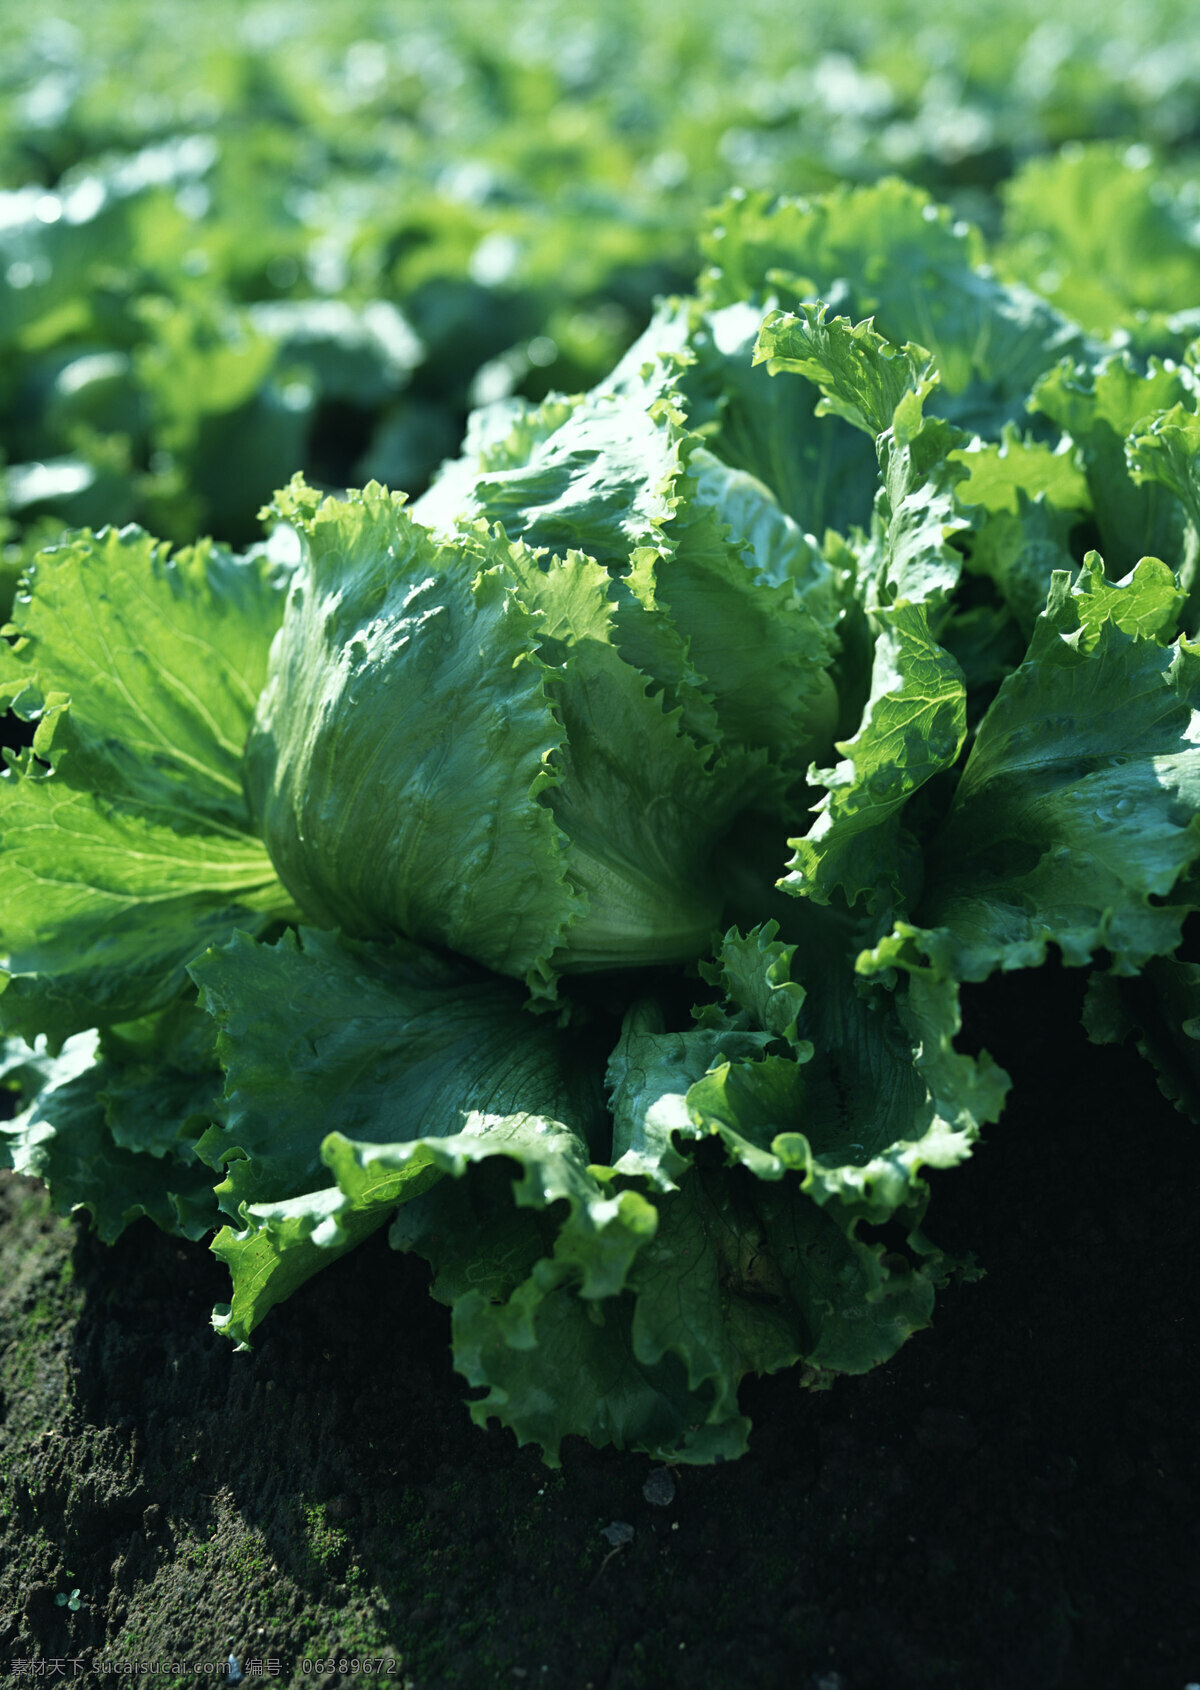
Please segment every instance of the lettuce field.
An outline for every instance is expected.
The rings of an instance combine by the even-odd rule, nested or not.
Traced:
[[[0,598],[0,964],[0,1659],[13,1677],[389,1680],[413,1690],[533,1683],[571,1689],[1194,1690],[1200,1675],[1192,1399],[1200,995],[1200,46],[1186,5],[865,7],[397,0],[338,6],[122,1],[43,14],[0,3]]]

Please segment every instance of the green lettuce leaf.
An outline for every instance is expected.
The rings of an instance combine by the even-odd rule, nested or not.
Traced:
[[[197,1159],[196,1142],[208,1128],[224,1119],[223,1089],[224,1081],[217,1054],[214,1022],[188,995],[159,1014],[102,1030],[99,1053],[106,1066],[102,1095],[106,1122],[115,1144],[125,1150],[172,1157],[188,1165]]]
[[[268,947],[241,937],[194,966],[227,1069],[228,1121],[201,1140],[201,1154],[227,1167],[218,1195],[237,1221],[213,1246],[233,1272],[234,1300],[215,1314],[218,1328],[243,1341],[272,1304],[392,1216],[392,1245],[424,1254],[435,1266],[434,1294],[452,1305],[456,1366],[483,1394],[470,1407],[480,1422],[495,1414],[554,1461],[567,1433],[693,1462],[743,1452],[749,1427],[736,1402],[741,1378],[808,1358],[815,1377],[873,1366],[927,1319],[941,1259],[917,1230],[928,1194],[919,1169],[959,1161],[1003,1099],[1003,1075],[954,1051],[955,987],[922,977],[868,1000],[856,986],[846,931],[836,922],[817,929],[802,968],[768,930],[727,938],[714,979],[728,999],[706,1009],[692,1032],[668,1033],[651,1005],[630,1019],[610,1063],[615,1132],[594,1088],[600,1068],[578,1041],[525,1014],[516,988],[411,947],[354,946],[316,931]],[[857,1232],[894,1216],[906,1221],[911,1258]],[[740,1171],[692,1162],[705,1138],[717,1138]]]
[[[495,1105],[508,1115],[521,1097],[537,1093],[542,1114],[587,1119],[595,1103],[595,1084],[582,1057],[576,1071],[566,1065],[560,1035],[549,1022],[526,1012],[521,988],[461,960],[409,944],[352,943],[338,936],[303,928],[270,946],[240,934],[192,964],[202,1003],[217,1025],[217,1051],[226,1073],[226,1118],[198,1146],[200,1155],[226,1175],[219,1194],[230,1218],[240,1218],[245,1204],[296,1196],[327,1180],[320,1149],[334,1118],[345,1137],[378,1142],[421,1137],[423,1124],[458,1130],[466,1114]]]
[[[765,483],[733,475],[689,427],[684,379],[699,328],[693,306],[669,301],[608,381],[578,401],[554,401],[520,419],[502,442],[475,446],[413,510],[417,521],[430,523],[443,538],[481,518],[535,548],[580,549],[610,572],[617,648],[683,715],[688,732],[766,750],[794,771],[828,740],[835,703],[826,669],[833,650],[830,575],[816,542],[798,532]]]
[[[1008,1083],[987,1057],[969,1059],[952,1048],[959,1025],[956,987],[925,970],[897,990],[865,990],[854,968],[863,928],[842,914],[810,909],[800,915],[797,943],[784,946],[771,924],[746,936],[727,934],[714,977],[731,996],[724,1005],[700,1010],[695,1030],[676,1034],[659,1029],[646,1010],[632,1012],[609,1068],[618,1146],[642,1134],[652,1104],[659,1114],[653,1142],[668,1145],[662,1126],[674,1110],[672,1131],[685,1140],[716,1136],[734,1160],[770,1183],[800,1170],[805,1193],[821,1208],[836,1202],[850,1219],[881,1223],[903,1209],[915,1227],[929,1195],[917,1177],[921,1165],[948,1166],[968,1155],[982,1122],[997,1119]],[[768,1024],[755,1034],[754,1025],[764,1013]]]
[[[716,979],[737,997],[706,1010],[691,1032],[669,1032],[649,1002],[631,1013],[609,1066],[615,1122],[613,1184],[632,1178],[653,1191],[658,1226],[630,1262],[623,1294],[591,1303],[538,1252],[546,1246],[518,1225],[497,1181],[443,1182],[404,1207],[393,1224],[392,1243],[425,1255],[435,1266],[434,1296],[452,1305],[456,1365],[484,1394],[470,1404],[476,1421],[497,1417],[556,1462],[562,1437],[572,1432],[674,1461],[701,1462],[744,1453],[750,1427],[736,1400],[741,1379],[807,1359],[812,1382],[881,1361],[928,1319],[942,1258],[916,1229],[927,1195],[920,1167],[951,1165],[968,1153],[982,1119],[996,1118],[1007,1082],[983,1057],[977,1063],[952,1051],[957,1019],[955,987],[927,979],[903,987],[899,1021],[868,1006],[854,980],[852,952],[840,931],[825,926],[806,949],[809,987],[793,979],[794,955],[767,931],[727,937]],[[891,1215],[907,1222],[911,1257],[857,1233]],[[692,1156],[712,1137],[736,1165],[728,1170]],[[796,1024],[807,1010],[816,1041],[800,1039]],[[853,1086],[854,1113],[847,1123],[840,1097]]]
[[[1186,601],[1180,613],[1183,626],[1194,631],[1200,618],[1200,420],[1193,400],[1191,405],[1176,404],[1167,410],[1147,416],[1134,423],[1125,442],[1126,461],[1134,481],[1142,490],[1151,484],[1168,490],[1177,500],[1184,517],[1184,531],[1178,555],[1169,559],[1178,572]]]
[[[874,330],[872,323],[829,318],[825,306],[802,306],[799,314],[769,313],[761,328],[754,356],[773,372],[792,372],[813,381],[823,395],[818,411],[834,413],[874,437],[883,485],[876,499],[873,529],[874,555],[868,552],[863,572],[876,560],[871,606],[896,600],[927,601],[939,606],[960,577],[963,557],[949,542],[967,525],[955,502],[954,489],[965,473],[956,459],[964,437],[941,419],[924,415],[924,406],[939,381],[923,348],[910,343],[898,348]]]
[[[971,520],[971,531],[965,538],[967,569],[973,576],[989,579],[1027,642],[1037,616],[1044,607],[1052,576],[1056,570],[1074,570],[1075,563],[1069,547],[1071,532],[1091,509],[1091,499],[1075,448],[1065,436],[1056,447],[1006,428],[999,443],[977,440],[950,455],[969,472],[955,488],[955,499]]]
[[[832,529],[844,534],[869,524],[878,470],[872,442],[864,439],[862,431],[835,415],[819,414],[820,392],[806,382],[773,382],[764,366],[754,364],[753,355],[764,307],[741,299],[713,311],[696,313],[688,346],[694,360],[678,378],[689,423],[720,462],[746,474],[770,490],[779,507],[812,542]],[[756,523],[729,516],[736,534],[750,539]]]
[[[513,1194],[517,1206],[547,1208],[564,1200],[570,1213],[557,1232],[556,1259],[563,1271],[579,1272],[583,1296],[607,1296],[620,1287],[628,1259],[654,1228],[653,1211],[634,1192],[613,1196],[589,1170],[596,1150],[608,1152],[597,1055],[589,1055],[586,1035],[567,1036],[525,1011],[519,987],[414,946],[349,945],[334,936],[304,930],[268,947],[241,936],[192,965],[203,1002],[219,1025],[218,1050],[226,1071],[226,1119],[198,1141],[198,1155],[226,1174],[216,1194],[237,1227],[223,1229],[213,1248],[233,1273],[233,1302],[216,1316],[219,1328],[243,1342],[268,1309],[446,1173],[459,1178],[476,1162],[498,1157],[516,1165],[522,1177]]]
[[[460,456],[445,463],[427,490],[413,503],[413,518],[440,535],[450,535],[462,520],[472,520],[486,513],[477,489],[483,477],[526,468],[537,452],[566,422],[582,402],[582,396],[550,395],[538,406],[518,399],[501,400],[477,409],[470,414]]]
[[[644,595],[652,578],[655,602],[665,609],[687,644],[688,656],[714,705],[722,735],[736,745],[766,750],[777,765],[795,771],[826,750],[837,709],[836,693],[827,671],[834,653],[832,597],[819,594],[828,570],[813,548],[802,542],[765,487],[735,477],[704,451],[689,451],[686,474],[677,484],[681,500],[666,536],[674,549],[641,555],[633,578]]]
[[[556,780],[551,761],[563,738],[546,691],[546,667],[536,659],[532,620],[516,601],[497,546],[487,569],[473,551],[440,545],[403,510],[403,500],[373,485],[344,501],[326,500],[295,483],[278,501],[275,514],[301,531],[305,551],[247,747],[247,786],[259,826],[281,878],[309,920],[373,939],[395,933],[438,942],[517,976],[543,970],[583,900],[567,880],[565,841],[538,795]]]
[[[941,413],[968,430],[994,436],[1005,422],[1019,421],[1028,392],[1038,376],[1066,354],[1081,355],[1087,346],[1082,333],[1043,299],[1019,285],[1005,285],[986,268],[986,251],[979,231],[933,203],[923,190],[892,178],[867,187],[844,187],[811,199],[774,198],[765,193],[737,193],[713,213],[702,246],[710,265],[701,278],[701,297],[711,309],[749,299],[795,311],[804,301],[823,300],[856,319],[872,318],[878,331],[895,345],[914,342],[927,349],[941,378],[937,404]]]
[[[829,318],[823,307],[804,307],[799,315],[774,313],[764,321],[755,355],[773,370],[795,373],[818,385],[825,404],[875,437],[884,481],[878,500],[871,548],[862,561],[875,636],[868,694],[856,734],[835,744],[843,759],[835,768],[810,770],[810,779],[827,788],[807,836],[790,840],[795,853],[784,885],[827,904],[838,890],[851,902],[898,896],[910,876],[914,850],[901,831],[901,812],[913,793],[957,759],[966,731],[965,686],[960,668],[931,632],[931,611],[940,625],[946,615],[946,597],[957,580],[963,559],[948,541],[966,526],[955,505],[954,488],[965,472],[951,457],[960,436],[939,419],[925,419],[922,408],[936,381],[920,348],[892,346],[869,325]]]
[[[875,439],[891,429],[899,403],[912,393],[922,402],[934,388],[936,381],[926,349],[911,342],[897,347],[875,331],[872,321],[854,323],[844,317],[829,318],[826,305],[803,305],[799,313],[769,312],[759,331],[754,362],[766,362],[771,376],[783,371],[802,375],[819,387],[823,395],[818,412],[838,416]]]
[[[522,604],[535,616],[539,655],[555,664],[548,682],[564,732],[553,786],[544,799],[569,844],[568,876],[586,900],[586,913],[576,917],[554,962],[575,971],[685,958],[705,949],[718,917],[720,894],[710,863],[713,849],[741,806],[770,785],[763,756],[744,757],[734,747],[718,758],[684,732],[682,712],[665,713],[662,698],[649,695],[646,680],[621,657],[607,574],[598,564],[576,553],[547,562],[518,543],[504,552]],[[777,597],[766,592],[752,627],[762,634],[762,653],[778,656],[784,679],[767,696],[788,700],[787,679],[800,671],[791,693],[803,695],[820,674],[815,650],[781,651],[784,641],[765,624]]]
[[[1147,149],[1132,149],[1120,142],[1077,146],[1046,158],[1030,159],[1004,187],[1005,231],[998,257],[1005,273],[1025,280],[1089,330],[1107,336],[1138,318],[1142,335],[1146,313],[1161,314],[1194,306],[1200,286],[1200,250],[1190,204],[1168,190]]]
[[[982,1123],[999,1115],[1008,1081],[985,1057],[970,1060],[952,1049],[958,1022],[956,987],[926,974],[894,994],[863,995],[854,975],[853,926],[818,914],[807,923],[801,944],[785,948],[768,929],[727,936],[715,978],[730,995],[724,1007],[710,1005],[693,1032],[667,1032],[648,1005],[631,1013],[610,1064],[616,1171],[643,1178],[662,1193],[659,1230],[630,1275],[638,1299],[633,1331],[637,1354],[646,1361],[673,1352],[687,1362],[692,1388],[717,1386],[732,1423],[736,1380],[752,1367],[762,1372],[802,1355],[815,1369],[855,1372],[876,1364],[928,1319],[937,1272],[936,1255],[918,1230],[929,1193],[920,1168],[951,1166],[969,1153]],[[740,1342],[737,1303],[723,1326],[712,1319],[720,1277],[755,1301],[760,1316],[751,1345]],[[716,1137],[733,1164],[758,1178],[687,1167],[688,1145]],[[857,1230],[902,1218],[915,1258],[887,1252]]]
[[[692,510],[712,509],[722,524],[745,546],[744,559],[758,584],[777,588],[787,586],[804,602],[827,637],[837,618],[835,573],[812,534],[807,533],[783,510],[766,484],[744,469],[734,468],[703,446],[693,449],[688,462]]]
[[[677,362],[651,341],[626,382],[615,377],[581,401],[551,401],[497,450],[483,457],[453,518],[468,521],[482,517],[502,524],[508,536],[557,551],[580,548],[607,566],[622,570],[635,547],[654,544],[674,508],[674,480],[681,468],[682,431],[674,401]],[[436,508],[431,500],[414,508],[420,522],[441,516],[447,502],[443,496]],[[438,527],[450,527],[443,515]]]
[[[720,913],[720,893],[708,861],[737,810],[774,784],[763,752],[718,754],[686,732],[685,719],[623,655],[610,575],[581,554],[551,559],[477,522],[443,543],[413,521],[397,499],[372,486],[344,501],[325,501],[294,487],[278,507],[302,532],[306,550],[247,749],[247,781],[262,829],[282,878],[310,919],[365,937],[397,933],[447,946],[553,995],[557,973],[687,959],[703,950]],[[783,703],[823,692],[822,644],[815,638],[798,653],[780,651]],[[777,649],[742,569],[753,631]],[[768,609],[789,596],[764,589]]]
[[[113,1243],[128,1226],[145,1215],[165,1231],[194,1241],[211,1232],[219,1220],[211,1172],[196,1160],[186,1136],[172,1133],[170,1151],[160,1141],[149,1148],[122,1142],[112,1122],[142,1118],[160,1122],[165,1083],[172,1087],[176,1128],[204,1116],[213,1094],[211,1078],[177,1075],[132,1076],[101,1056],[95,1032],[69,1037],[56,1057],[50,1055],[43,1040],[33,1047],[17,1039],[5,1039],[0,1064],[4,1085],[17,1091],[26,1105],[13,1120],[0,1124],[0,1165],[45,1182],[57,1213],[87,1210],[103,1243]]]
[[[843,759],[833,768],[812,771],[826,789],[807,834],[789,841],[794,853],[782,884],[788,891],[828,904],[837,892],[851,904],[865,897],[870,908],[901,897],[910,889],[916,845],[904,831],[903,812],[909,800],[926,782],[955,763],[966,737],[966,687],[958,662],[932,638],[924,605],[900,603],[880,613],[870,693],[857,733],[836,747]]]
[[[0,1005],[0,1021],[29,1039],[43,1032],[55,1040],[94,1024],[122,1021],[160,1008],[186,985],[185,965],[201,948],[238,927],[259,927],[293,908],[252,828],[242,788],[240,756],[284,600],[279,570],[262,554],[241,558],[207,544],[175,555],[137,529],[81,535],[37,557],[17,601],[0,686],[17,714],[38,724],[31,749],[14,758],[0,784],[0,941],[9,971]]]
[[[980,981],[994,970],[1038,965],[1053,942],[1070,966],[1084,965],[1102,947],[1111,953],[1114,972],[1125,976],[1178,945],[1185,907],[1165,901],[1200,852],[1200,756],[1190,728],[1200,695],[1200,655],[1185,643],[1165,645],[1179,599],[1175,578],[1162,563],[1148,558],[1122,583],[1107,582],[1099,559],[1092,553],[1077,584],[1057,575],[1025,660],[1004,682],[980,726],[946,821],[925,854],[925,889],[911,922],[903,921],[860,965],[872,972],[926,958],[943,977]]]
[[[1090,510],[1090,495],[1077,450],[1065,436],[1054,446],[1009,427],[1002,430],[999,441],[986,442],[978,438],[953,455],[969,472],[957,488],[957,496],[962,505],[982,505],[989,513],[1017,514],[1021,498],[1032,501],[1043,497],[1050,507],[1076,517]]]
[[[1082,462],[1102,553],[1112,578],[1124,577],[1144,555],[1164,558],[1177,567],[1182,563],[1183,512],[1173,490],[1147,474],[1148,463],[1138,463],[1138,475],[1132,473],[1126,457],[1126,440],[1138,424],[1187,400],[1196,387],[1189,369],[1151,357],[1143,373],[1128,352],[1085,366],[1067,358],[1045,374],[1032,388],[1028,409],[1049,418],[1072,439]]]
[[[736,1381],[747,1371],[765,1371],[794,1359],[794,1345],[770,1309],[763,1309],[754,1284],[740,1283],[728,1269],[738,1258],[739,1236],[720,1177],[703,1188],[699,1175],[689,1174],[687,1191],[662,1210],[656,1230],[638,1252],[640,1294],[586,1302],[549,1253],[550,1245],[530,1223],[538,1218],[515,1210],[499,1178],[485,1168],[471,1183],[444,1181],[400,1210],[389,1236],[395,1248],[415,1251],[433,1263],[433,1296],[452,1307],[452,1339],[456,1368],[483,1393],[468,1404],[473,1418],[480,1426],[497,1417],[523,1442],[538,1442],[548,1465],[559,1466],[562,1439],[571,1434],[677,1462],[706,1463],[745,1453],[749,1424],[736,1405]],[[692,1375],[675,1350],[685,1344],[697,1365]]]
[[[1155,1069],[1160,1092],[1193,1121],[1200,1122],[1200,965],[1178,956],[1152,957],[1136,979],[1095,972],[1089,982],[1083,1017],[1084,1027],[1093,1043],[1121,1045],[1132,1036],[1140,1053]]]
[[[1073,570],[1076,564],[1069,548],[1069,537],[1074,524],[1071,514],[1055,508],[1042,494],[1032,499],[1020,488],[1015,495],[1015,508],[989,512],[982,521],[977,520],[966,544],[968,573],[989,579],[1026,640],[1044,606],[1054,573]]]

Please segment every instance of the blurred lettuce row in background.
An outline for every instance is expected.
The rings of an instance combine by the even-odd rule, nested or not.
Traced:
[[[783,5],[774,0],[656,6],[641,0],[395,0],[389,5],[112,0],[56,6],[52,17],[5,0],[0,95],[0,437],[4,570],[11,584],[32,550],[66,526],[137,520],[176,542],[209,532],[239,545],[257,534],[257,508],[297,469],[331,489],[373,478],[417,494],[458,443],[469,407],[515,393],[531,398],[590,387],[646,324],[656,295],[690,287],[729,191],[806,194],[899,172],[979,226],[994,270],[1043,294],[1094,335],[1136,352],[1167,352],[1196,332],[1188,313],[1200,302],[1200,205],[1192,172],[1200,137],[1200,41],[1183,3],[1066,5],[1051,20],[1034,0],[933,12],[912,0]]]

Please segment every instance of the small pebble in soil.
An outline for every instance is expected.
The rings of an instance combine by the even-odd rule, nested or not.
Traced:
[[[614,1521],[602,1529],[602,1534],[614,1548],[619,1547],[632,1541],[635,1535],[634,1526],[622,1521]]]
[[[651,1471],[643,1486],[643,1495],[647,1502],[658,1507],[667,1507],[673,1502],[676,1491],[675,1479],[667,1467],[658,1467]]]

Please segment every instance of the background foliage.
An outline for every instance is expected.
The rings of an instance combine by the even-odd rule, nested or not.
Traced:
[[[1032,283],[1090,330],[1136,334],[1139,318],[1191,309],[1200,277],[1192,164],[1200,131],[1200,44],[1183,3],[1060,6],[1052,19],[1031,0],[930,11],[907,0],[860,4],[695,1],[685,7],[547,0],[310,4],[62,3],[49,15],[7,2],[0,86],[0,421],[11,577],[35,539],[68,525],[136,520],[176,542],[210,532],[239,544],[255,536],[257,508],[297,467],[330,488],[375,478],[415,494],[457,445],[469,404],[513,392],[578,391],[598,379],[645,324],[655,295],[693,284],[708,210],[733,188],[805,193],[900,172],[982,226],[1001,274]]]

